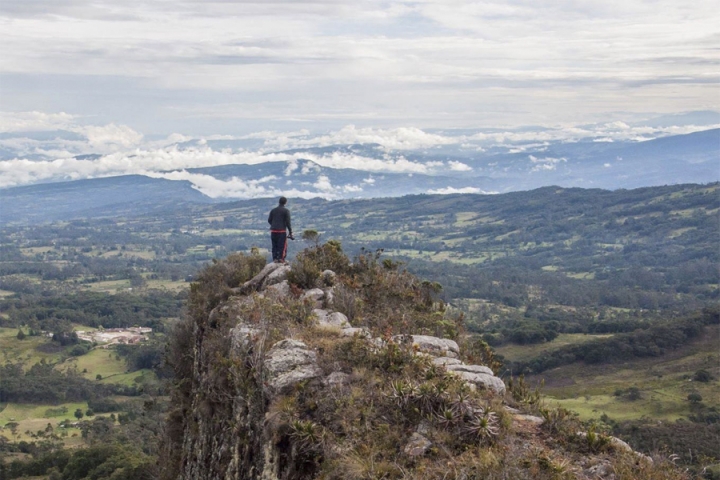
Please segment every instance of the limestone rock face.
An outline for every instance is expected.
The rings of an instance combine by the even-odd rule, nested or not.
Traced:
[[[454,372],[464,372],[480,374],[491,375],[495,375],[489,367],[476,365],[467,365],[460,363],[456,364],[451,364],[446,366],[446,370]]]
[[[409,341],[412,343],[413,347],[418,349],[418,351],[439,357],[459,358],[459,349],[458,345],[455,341],[448,339],[443,339],[436,337],[424,335],[399,335],[394,337],[395,340],[401,342]]]
[[[324,290],[317,288],[308,290],[299,297],[304,300],[309,300],[313,302],[316,308],[322,308],[323,304],[323,301],[325,294]]]
[[[483,373],[477,373],[465,371],[455,371],[454,373],[458,375],[471,385],[477,387],[490,390],[500,395],[504,394],[506,389],[504,382],[499,378],[491,374]]]
[[[280,283],[286,280],[289,273],[291,269],[290,265],[276,264],[280,266],[278,266],[267,275],[263,283],[263,286],[266,287]]]
[[[435,365],[440,366],[461,365],[462,361],[457,358],[443,357],[436,357],[432,359],[432,363]]]
[[[309,349],[305,343],[297,340],[285,339],[275,344],[266,354],[263,367],[266,374],[266,380],[270,393],[277,394],[284,392],[300,382],[321,376],[323,371],[318,367],[315,352]]]
[[[180,453],[172,478],[200,480],[290,480],[307,477],[304,463],[293,463],[293,455],[299,455],[302,444],[288,445],[287,434],[278,425],[278,417],[295,397],[326,398],[342,402],[344,395],[354,395],[363,388],[386,389],[382,377],[370,384],[364,382],[362,361],[358,360],[359,367],[332,359],[336,340],[354,348],[359,341],[370,351],[378,351],[394,341],[464,381],[472,388],[480,388],[501,396],[506,392],[505,384],[487,366],[464,364],[456,341],[425,335],[397,335],[391,339],[373,337],[370,328],[352,325],[345,315],[332,309],[333,290],[340,281],[332,270],[323,272],[320,279],[323,288],[304,291],[298,303],[287,279],[290,266],[272,263],[268,265],[255,277],[234,290],[232,296],[211,311],[207,318],[195,319],[193,337],[186,352],[192,363],[192,371],[182,385],[186,393],[183,404],[168,414],[180,419],[180,428],[169,432],[176,440],[172,447]],[[424,418],[413,433],[403,429],[404,442],[396,446],[404,461],[417,462],[432,449],[444,447],[431,418]],[[523,432],[525,442],[537,437],[544,419],[507,407],[517,431]],[[613,478],[610,463],[585,464],[582,479]],[[300,312],[292,325],[279,328],[273,312]],[[314,306],[315,326],[330,328],[298,333],[305,323],[308,310]],[[619,452],[632,452],[631,446],[611,436],[610,444]],[[319,337],[314,349],[296,337],[309,339]],[[652,462],[648,457],[635,453],[638,460]],[[334,446],[340,456],[348,454],[339,446]],[[302,390],[292,391],[302,382],[307,382]],[[390,429],[408,426],[390,425]],[[347,337],[358,336],[349,343]],[[268,306],[274,299],[279,304]]]
[[[263,285],[268,277],[277,270],[283,269],[285,273],[285,278],[280,274],[274,279],[275,283],[279,283],[286,278],[287,274],[290,270],[289,266],[278,263],[269,263],[254,277],[250,280],[246,282],[241,286],[232,290],[236,294],[244,295],[260,289]]]
[[[269,285],[265,290],[265,295],[269,297],[278,298],[288,298],[291,294],[289,283],[287,280],[283,280],[282,282]]]
[[[370,332],[366,329],[361,327],[350,327],[341,329],[341,336],[351,337],[357,335],[363,337],[370,338],[371,336]]]
[[[334,312],[330,313],[326,310],[320,309],[314,309],[313,312],[317,319],[318,325],[323,326],[328,326],[342,328],[350,328],[351,326],[346,316],[339,312]]]
[[[324,295],[324,299],[325,303],[329,306],[334,306],[335,292],[333,287],[330,287],[328,288],[323,289]]]
[[[237,326],[230,330],[231,346],[230,350],[233,357],[239,357],[246,353],[255,340],[255,337],[262,332],[258,329],[245,324],[238,324]]]

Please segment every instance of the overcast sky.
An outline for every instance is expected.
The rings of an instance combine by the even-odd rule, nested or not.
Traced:
[[[381,128],[415,127],[420,129],[573,124],[627,120],[652,114],[719,109],[720,11],[716,0],[685,2],[670,0],[539,1],[535,0],[484,2],[453,0],[384,1],[367,0],[284,1],[105,0],[1,0],[0,5],[0,109],[8,115],[34,111],[50,117],[66,114],[87,124],[126,126],[147,136],[180,133],[189,135],[242,134],[269,129],[280,131],[340,129],[347,125]]]

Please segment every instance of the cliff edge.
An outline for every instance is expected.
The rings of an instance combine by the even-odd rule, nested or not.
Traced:
[[[509,379],[507,385],[494,371],[498,366],[486,344],[464,333],[462,315],[452,312],[438,299],[439,285],[417,279],[377,253],[363,253],[351,263],[336,241],[305,249],[291,265],[267,264],[262,256],[235,254],[206,268],[191,287],[187,316],[173,332],[167,356],[174,369],[173,409],[168,416],[161,465],[163,479],[475,479],[631,478],[636,479],[686,478],[670,464],[638,453],[622,441],[587,428],[566,410],[544,407],[537,392],[528,389],[521,379]]]

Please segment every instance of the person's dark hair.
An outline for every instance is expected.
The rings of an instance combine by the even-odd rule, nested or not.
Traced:
[[[287,202],[287,198],[283,196],[281,198],[280,196],[279,203],[281,205],[285,205]]]

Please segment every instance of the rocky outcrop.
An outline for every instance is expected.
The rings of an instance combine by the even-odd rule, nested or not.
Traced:
[[[459,349],[458,345],[455,341],[448,339],[443,339],[431,336],[423,335],[397,335],[393,339],[401,343],[411,343],[412,347],[416,349],[420,352],[429,354],[438,357],[455,358],[459,358]]]
[[[289,265],[278,263],[269,263],[262,269],[260,273],[239,287],[232,289],[234,294],[244,295],[256,291],[260,290],[265,287],[279,283],[285,280],[290,269]]]
[[[332,426],[342,439],[366,428],[393,434],[393,460],[416,466],[435,456],[452,456],[451,450],[441,442],[468,442],[457,451],[469,452],[498,432],[498,414],[530,446],[546,420],[502,405],[507,387],[488,366],[466,364],[458,343],[450,339],[411,333],[380,338],[368,326],[356,325],[344,314],[333,309],[333,293],[339,281],[334,272],[326,270],[319,277],[318,288],[301,291],[287,281],[290,266],[270,263],[257,275],[233,291],[234,295],[215,307],[204,320],[194,323],[194,344],[188,353],[193,359],[190,382],[182,384],[188,404],[182,412],[181,452],[177,474],[171,478],[198,479],[291,480],[297,478],[311,478],[319,464],[308,463],[308,457],[320,462],[324,455],[352,463],[361,476],[351,478],[375,478],[372,468],[364,472],[363,455],[346,450],[358,442],[351,439],[346,445],[325,445],[326,426],[314,423],[317,411],[329,415],[333,408],[346,408]],[[373,370],[384,363],[394,369],[404,362],[420,374],[412,382],[398,373],[392,382]],[[363,403],[366,394],[374,392],[376,401],[390,405],[374,426],[366,418],[376,406]],[[611,470],[607,461],[583,467],[583,478],[603,477]],[[327,354],[336,350],[357,355],[343,364]],[[618,452],[633,452],[627,444],[613,437],[610,444]],[[391,423],[398,410],[407,407],[409,421]],[[279,329],[278,321],[284,315],[291,317],[290,323]],[[361,364],[364,356],[374,356],[379,362]],[[387,352],[400,352],[396,359]],[[462,420],[463,428],[452,430]],[[337,473],[333,478],[350,478]],[[436,379],[426,383],[425,375]],[[511,442],[502,448],[515,448]]]
[[[315,309],[313,312],[317,320],[318,325],[322,326],[335,327],[343,329],[348,328],[352,328],[348,320],[347,316],[339,312],[333,312],[331,313],[326,310],[320,309]]]
[[[308,348],[303,342],[290,339],[285,339],[275,344],[265,356],[263,366],[265,377],[265,384],[267,388],[267,394],[276,395],[284,392],[301,382],[322,376],[322,370],[318,367],[316,353]]]
[[[497,394],[504,395],[506,388],[504,383],[500,378],[496,377],[488,367],[476,365],[466,365],[461,363],[459,364],[449,365],[445,366],[447,370],[456,374],[475,387],[491,390]]]

